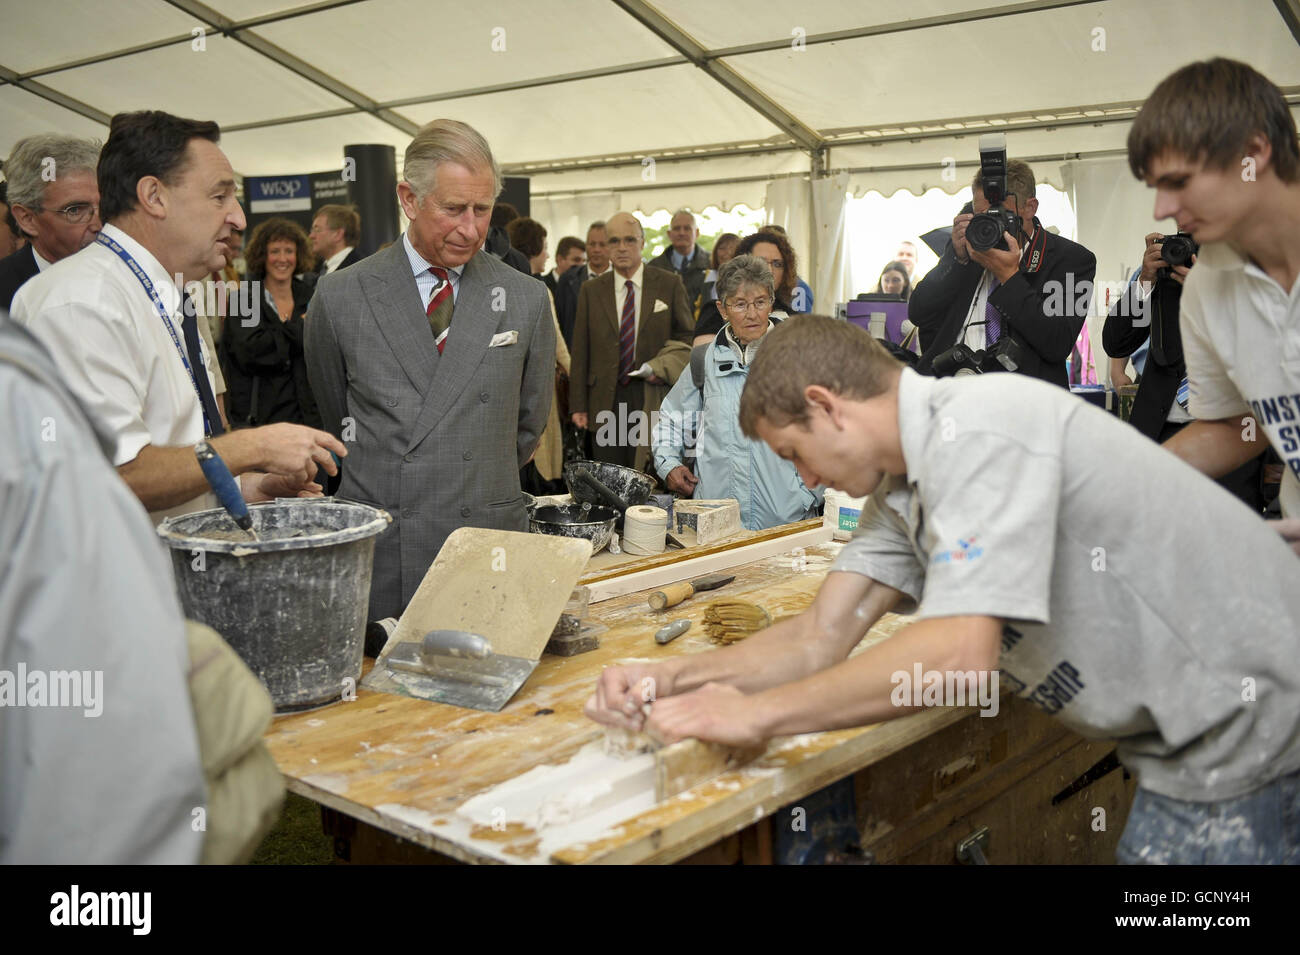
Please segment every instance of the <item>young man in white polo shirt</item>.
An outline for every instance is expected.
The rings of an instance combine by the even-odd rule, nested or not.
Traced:
[[[807,316],[774,329],[753,362],[740,407],[741,428],[796,465],[806,486],[834,486],[854,496],[872,495],[856,536],[844,547],[808,610],[730,648],[604,671],[586,712],[601,723],[745,746],[775,736],[872,724],[938,701],[897,690],[913,673],[970,674],[984,692],[998,675],[1012,690],[1087,737],[1117,740],[1120,759],[1137,775],[1140,787],[1119,850],[1120,860],[1154,862],[1300,862],[1300,567],[1281,538],[1220,487],[1118,420],[1046,383],[1007,373],[938,381],[905,369],[862,329],[830,318]],[[882,613],[915,606],[918,620],[848,660],[848,655]]]
[[[1286,517],[1300,518],[1300,172],[1296,125],[1281,90],[1250,66],[1223,58],[1190,64],[1165,79],[1146,101],[1127,138],[1132,172],[1156,189],[1155,219],[1172,218],[1201,245],[1197,266],[1187,278],[1181,304],[1181,329],[1190,390],[1189,411],[1198,419],[1167,442],[1166,447],[1211,477],[1223,476],[1261,451],[1260,430],[1287,465],[1279,496]],[[1300,519],[1286,522],[1282,532],[1295,543],[1300,536]]]

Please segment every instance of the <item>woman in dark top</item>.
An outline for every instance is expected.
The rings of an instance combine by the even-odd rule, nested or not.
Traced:
[[[303,350],[303,323],[312,287],[294,275],[311,269],[313,262],[305,232],[293,221],[275,217],[258,226],[246,248],[247,280],[255,282],[253,314],[228,317],[221,347],[227,383],[227,410],[232,428],[289,422],[320,428],[323,424],[308,381]]]

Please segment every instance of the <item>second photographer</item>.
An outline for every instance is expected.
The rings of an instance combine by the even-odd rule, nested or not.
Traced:
[[[1181,233],[1172,237],[1152,232],[1145,237],[1146,247],[1141,266],[1133,275],[1129,285],[1111,307],[1103,329],[1103,348],[1114,361],[1111,374],[1117,386],[1128,381],[1118,377],[1128,359],[1149,342],[1145,363],[1138,369],[1139,385],[1129,422],[1156,443],[1163,443],[1194,420],[1187,408],[1190,396],[1179,324],[1179,308],[1185,279],[1195,262],[1198,247],[1191,237]],[[1218,479],[1219,483],[1258,513],[1263,510],[1264,498],[1261,487],[1261,455]]]
[[[981,168],[973,183],[973,212],[964,211],[954,219],[951,241],[938,263],[915,289],[910,301],[909,318],[918,327],[923,353],[917,370],[935,376],[1009,369],[1068,388],[1066,362],[1086,319],[1096,268],[1096,257],[1085,247],[1047,231],[1036,217],[1035,178],[1029,166],[1020,160],[1005,161],[1005,144],[981,137]]]

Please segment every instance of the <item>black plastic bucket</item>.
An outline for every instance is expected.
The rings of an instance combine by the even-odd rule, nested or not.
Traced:
[[[170,549],[180,598],[185,615],[218,631],[266,686],[278,712],[290,712],[334,702],[354,691],[360,678],[375,540],[392,522],[389,513],[367,505],[328,498],[279,500],[249,507],[258,541],[251,540],[221,508],[164,519],[157,532]]]

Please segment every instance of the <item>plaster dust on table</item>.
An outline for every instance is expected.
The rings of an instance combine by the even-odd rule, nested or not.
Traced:
[[[605,754],[603,740],[595,740],[583,747],[565,764],[538,767],[474,796],[457,810],[457,815],[474,825],[497,827],[517,822],[539,833],[541,840],[539,850],[543,856],[575,842],[599,839],[613,826],[655,806],[654,755],[646,754],[624,759]]]
[[[320,773],[303,776],[302,782],[328,792],[339,794],[345,794],[349,787],[347,776],[341,773]]]

